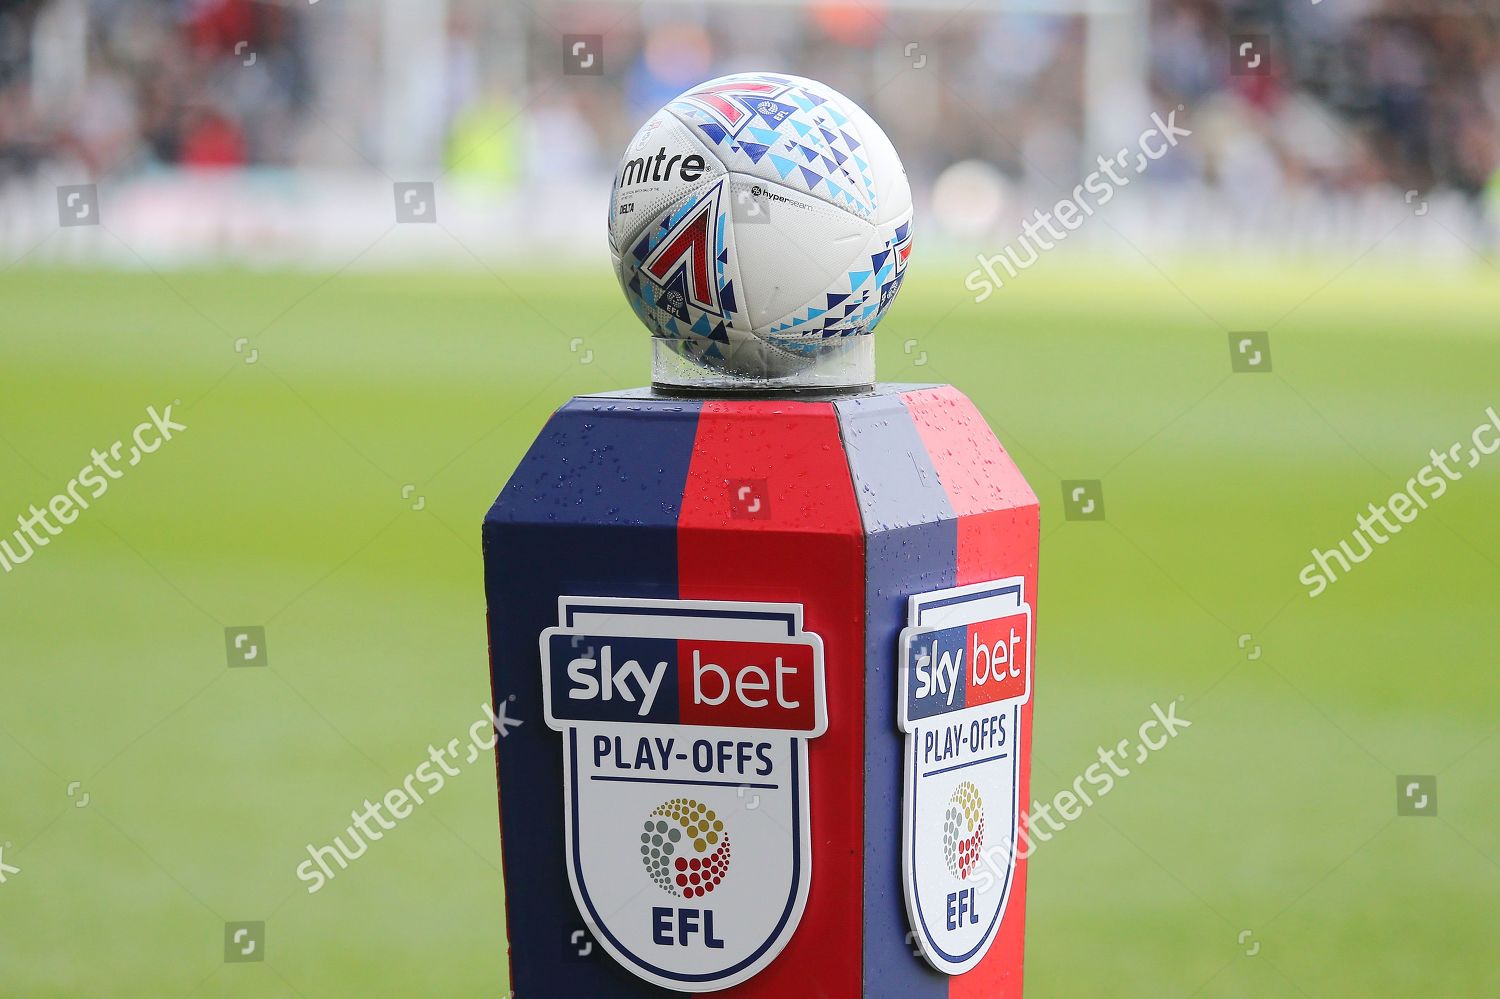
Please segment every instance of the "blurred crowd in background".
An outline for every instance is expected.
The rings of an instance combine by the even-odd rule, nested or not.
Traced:
[[[1234,4],[1205,0],[1167,0],[1154,6],[1151,34],[1152,83],[1165,100],[1220,111],[1234,132],[1214,137],[1223,164],[1234,161],[1234,146],[1247,145],[1244,160],[1264,159],[1263,170],[1285,184],[1345,188],[1386,181],[1405,188],[1451,187],[1472,196],[1482,192],[1500,169],[1500,4],[1407,0],[1312,5],[1307,3]],[[1248,32],[1270,32],[1273,50],[1270,75],[1232,75],[1227,67],[1227,40]]]
[[[919,191],[928,191],[954,163],[979,162],[1003,185],[1071,187],[1101,152],[1095,120],[1117,113],[1109,94],[1135,88],[1149,111],[1181,107],[1196,139],[1152,169],[1151,185],[1185,185],[1254,207],[1290,193],[1347,193],[1376,188],[1454,195],[1476,219],[1500,205],[1500,0],[1260,0],[1120,0],[1116,3],[890,3],[874,0],[771,4],[751,2],[671,3],[421,0],[0,0],[0,184],[48,173],[97,182],[170,170],[217,171],[247,167],[449,177],[523,195],[534,187],[569,182],[600,184],[638,125],[667,99],[693,84],[725,72],[769,68],[820,78],[867,106],[892,136]],[[601,75],[565,72],[564,35],[598,36]],[[1243,36],[1254,39],[1255,66],[1233,51]],[[1128,51],[1090,52],[1091,31],[1112,29],[1098,44]],[[1138,132],[1149,125],[1143,113],[1124,130]]]

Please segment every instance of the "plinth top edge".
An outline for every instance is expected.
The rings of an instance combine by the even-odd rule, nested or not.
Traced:
[[[832,389],[828,388],[813,388],[798,390],[787,389],[766,391],[737,390],[695,391],[649,386],[585,394],[576,398],[585,399],[672,402],[718,400],[723,401],[740,401],[757,400],[819,402],[882,397],[943,387],[940,383],[878,383],[871,385]]]

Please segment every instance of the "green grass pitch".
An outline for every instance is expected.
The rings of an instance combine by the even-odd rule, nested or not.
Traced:
[[[478,523],[549,411],[572,395],[644,383],[648,344],[605,267],[569,272],[439,275],[0,272],[0,521],[58,494],[88,459],[167,403],[187,430],[127,473],[65,532],[0,580],[0,847],[13,872],[0,887],[0,994],[20,996],[502,995],[507,966],[493,770],[482,758],[315,895],[293,875],[308,843],[328,843],[363,801],[394,787],[438,743],[463,735],[488,695]],[[1057,257],[976,306],[963,288],[964,264],[919,262],[879,336],[884,380],[953,382],[977,402],[1032,482],[1044,507],[1033,794],[1048,798],[1173,698],[1193,726],[1037,851],[1030,866],[1028,996],[1476,996],[1500,994],[1493,935],[1500,920],[1500,454],[1470,472],[1417,520],[1315,600],[1296,580],[1311,548],[1337,545],[1369,502],[1382,500],[1500,405],[1500,272],[1434,279],[1366,261],[1245,270],[1198,263],[1124,269]],[[264,625],[269,669],[226,669],[224,628]],[[1397,817],[1395,774],[1437,774],[1438,816]],[[1273,373],[1231,374],[1228,334],[1269,329]],[[224,964],[224,923],[265,920],[264,963]],[[1061,480],[1102,479],[1106,520],[1065,520]]]

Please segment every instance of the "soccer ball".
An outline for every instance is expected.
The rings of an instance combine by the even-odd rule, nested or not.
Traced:
[[[747,73],[717,78],[685,92],[662,108],[640,129],[625,152],[613,184],[609,215],[610,248],[617,276],[634,311],[655,337],[668,341],[675,354],[721,372],[763,378],[786,377],[875,330],[902,284],[911,248],[912,199],[904,169],[889,139],[871,118],[848,98],[813,80],[770,73]]]

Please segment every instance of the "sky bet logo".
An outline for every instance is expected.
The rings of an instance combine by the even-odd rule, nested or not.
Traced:
[[[1025,607],[1013,613],[975,623],[908,629],[904,660],[909,673],[907,718],[918,719],[973,706],[1013,700],[1025,700],[1029,691],[1030,657],[1030,610]]]
[[[570,633],[557,629],[547,637],[544,652],[549,717],[570,721],[625,722],[711,726],[740,726],[808,732],[818,727],[814,669],[815,647],[809,642],[753,642]]]

